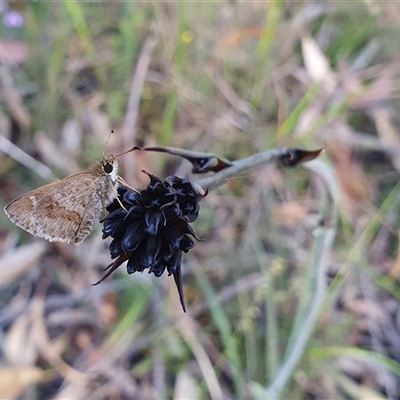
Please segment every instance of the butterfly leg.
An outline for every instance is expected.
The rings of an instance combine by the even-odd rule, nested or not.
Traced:
[[[132,187],[128,184],[127,185],[126,181],[120,176],[117,177],[118,181],[118,182],[132,190],[138,193],[141,193],[138,190]]]
[[[118,192],[117,191],[111,183],[109,181],[110,189],[111,187],[114,191],[115,189],[115,198],[118,202],[122,208],[123,209],[127,212],[129,211],[124,207],[124,206],[118,196]],[[105,215],[106,205],[104,201],[104,198],[102,198],[103,208],[103,212]]]

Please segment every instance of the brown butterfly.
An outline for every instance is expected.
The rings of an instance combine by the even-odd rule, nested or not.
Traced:
[[[51,242],[55,241],[79,244],[90,234],[107,206],[112,203],[117,196],[118,183],[123,179],[118,176],[118,157],[139,148],[135,147],[116,156],[104,158],[85,171],[80,172],[53,183],[47,184],[25,194],[10,202],[3,210],[11,221],[24,230],[36,236],[41,237]]]

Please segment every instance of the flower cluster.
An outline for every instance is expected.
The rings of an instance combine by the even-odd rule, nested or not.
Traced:
[[[145,171],[141,171],[149,176],[150,182],[145,190],[137,191],[122,185],[118,190],[119,196],[107,209],[110,213],[103,221],[103,239],[111,236],[113,239],[109,247],[111,258],[116,260],[107,267],[107,272],[98,283],[104,280],[123,263],[127,261],[127,272],[131,274],[137,271],[141,272],[147,269],[157,277],[161,276],[165,270],[174,277],[182,306],[185,312],[185,306],[182,288],[181,268],[182,252],[188,252],[195,244],[193,238],[199,239],[190,224],[197,219],[199,210],[199,200],[207,194],[200,186],[187,180],[174,176],[170,176],[163,181],[157,177]]]

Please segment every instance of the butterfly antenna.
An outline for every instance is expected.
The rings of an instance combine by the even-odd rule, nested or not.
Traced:
[[[112,130],[110,132],[105,143],[104,148],[102,153],[102,157],[104,158],[105,152],[106,149],[110,139],[111,135],[114,134],[114,129],[110,129]]]

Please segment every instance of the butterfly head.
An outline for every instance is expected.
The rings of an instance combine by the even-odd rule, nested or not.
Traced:
[[[119,154],[108,157],[103,156],[99,163],[96,166],[96,170],[100,172],[102,175],[109,176],[114,184],[117,182],[118,174],[118,162],[117,158],[124,154],[131,152],[135,150],[140,150],[142,149],[138,147],[134,147],[130,149],[129,150]]]
[[[117,157],[111,157],[107,158],[103,157],[101,161],[99,166],[102,174],[110,176],[111,180],[114,182],[118,181],[117,180],[118,174],[118,162],[116,158]]]

